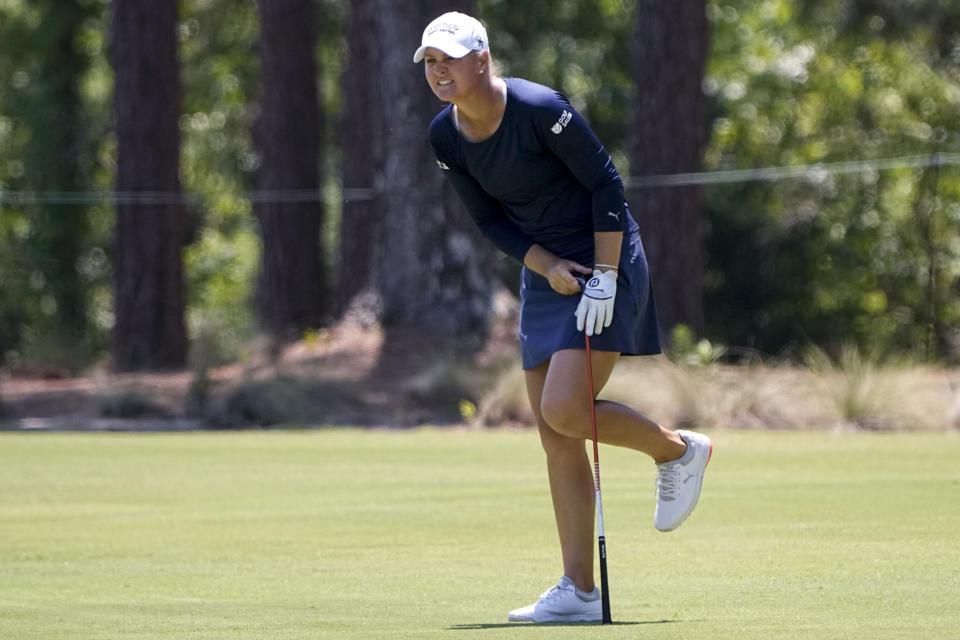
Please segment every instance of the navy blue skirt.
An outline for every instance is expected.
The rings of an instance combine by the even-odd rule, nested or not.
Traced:
[[[636,223],[631,218],[629,231],[625,234],[620,256],[614,314],[611,326],[603,328],[602,333],[591,337],[592,350],[618,352],[624,355],[653,355],[661,353],[660,333],[652,280]],[[577,331],[575,315],[582,294],[564,295],[554,292],[546,278],[525,267],[522,271],[520,295],[521,306],[519,332],[523,369],[533,369],[551,357],[553,353],[565,349],[584,349],[584,332]],[[589,267],[593,261],[580,262]]]

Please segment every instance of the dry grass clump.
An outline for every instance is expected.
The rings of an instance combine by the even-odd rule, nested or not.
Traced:
[[[724,364],[707,359],[696,362],[683,358],[681,365],[664,356],[622,359],[600,397],[628,404],[659,423],[676,428],[915,430],[939,430],[960,429],[960,396],[956,393],[960,377],[955,371],[926,366],[880,361],[846,348],[834,359],[819,351],[810,351],[803,365],[782,363]],[[520,421],[532,425],[519,365],[507,370],[480,403],[479,422],[485,426]]]
[[[844,345],[836,357],[832,357],[820,348],[813,347],[807,351],[804,360],[810,372],[817,377],[819,390],[832,404],[841,423],[860,429],[873,430],[888,430],[911,428],[913,423],[922,416],[915,411],[911,411],[910,404],[914,402],[913,386],[919,390],[918,377],[909,365],[898,363],[886,363],[875,356],[862,354],[859,350],[851,345]]]
[[[657,422],[673,427],[709,429],[724,428],[743,428],[792,429],[822,426],[833,421],[829,408],[813,390],[811,377],[802,369],[764,365],[730,365],[714,364],[703,366],[679,365],[664,357],[650,359],[624,359],[601,396],[626,403],[645,413]]]
[[[490,389],[480,400],[475,419],[470,422],[476,426],[535,426],[535,422],[527,396],[523,371],[517,362],[510,366],[505,366],[495,380]]]

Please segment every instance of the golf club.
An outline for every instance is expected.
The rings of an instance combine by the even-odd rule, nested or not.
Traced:
[[[594,390],[592,371],[590,336],[585,333],[585,346],[589,395],[590,393],[591,420],[593,447],[594,473],[596,500],[599,555],[600,565],[602,607],[602,624],[612,624],[608,583],[607,562],[600,479],[597,429]]]

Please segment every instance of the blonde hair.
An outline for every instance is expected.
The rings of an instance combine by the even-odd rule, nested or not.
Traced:
[[[500,69],[489,50],[483,51],[477,51],[471,52],[477,55],[482,56],[485,52],[487,55],[487,67],[489,70],[491,77],[500,77]]]

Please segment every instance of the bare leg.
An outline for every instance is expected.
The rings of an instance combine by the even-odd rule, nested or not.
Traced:
[[[539,367],[525,372],[527,390],[533,412],[536,417],[542,445],[546,453],[549,483],[560,541],[563,565],[563,574],[572,580],[581,590],[590,591],[594,588],[593,562],[594,508],[594,491],[592,474],[582,438],[571,438],[557,433],[545,422],[540,414],[540,400],[548,367],[547,363]]]
[[[589,591],[594,588],[593,565],[595,500],[592,470],[585,448],[585,441],[592,437],[590,425],[590,401],[584,350],[564,350],[554,354],[549,362],[525,372],[527,392],[538,426],[541,442],[546,453],[549,481],[561,548],[564,572],[581,590]],[[649,454],[657,463],[681,458],[687,446],[676,433],[662,427],[626,405],[608,401],[597,401],[596,406],[599,442],[631,448]],[[611,352],[592,351],[592,366],[595,390],[598,394],[609,378],[620,354]]]
[[[590,399],[585,373],[585,350],[563,350],[554,354],[549,364],[541,397],[540,409],[542,417],[553,430],[568,437],[591,438],[590,419]],[[630,448],[646,453],[657,462],[675,460],[683,455],[686,445],[676,433],[664,428],[626,405],[609,401],[597,401],[596,408],[599,442]],[[595,390],[598,394],[607,381],[619,356],[618,353],[593,350],[592,363]]]

